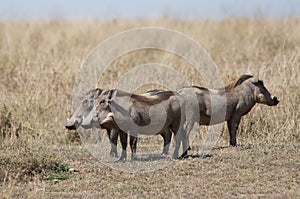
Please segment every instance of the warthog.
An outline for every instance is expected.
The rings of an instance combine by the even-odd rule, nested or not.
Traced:
[[[84,126],[91,127],[111,128],[113,133],[119,133],[123,150],[119,160],[121,161],[126,159],[127,155],[126,151],[127,143],[127,134],[123,132],[130,132],[130,143],[132,151],[132,159],[136,159],[136,146],[138,133],[148,135],[164,134],[171,129],[174,134],[175,140],[175,149],[173,154],[173,158],[177,158],[181,140],[183,141],[183,150],[187,149],[187,142],[185,133],[183,132],[184,114],[181,114],[184,107],[184,101],[181,96],[170,91],[160,91],[153,95],[141,95],[129,93],[117,89],[113,90],[109,90],[103,91],[99,97],[95,102],[95,106],[88,116],[84,119],[82,125]],[[124,131],[120,131],[121,128]]]
[[[97,88],[89,91],[84,94],[79,101],[80,102],[77,108],[74,112],[71,117],[67,119],[67,122],[65,127],[70,130],[75,130],[81,126],[84,117],[85,117],[90,113],[94,106],[94,100],[100,95],[103,90],[99,88]],[[107,128],[106,129],[111,145],[110,155],[113,157],[117,157],[117,141],[118,135],[111,134],[111,129]]]
[[[87,116],[93,108],[94,106],[94,100],[101,94],[102,90],[103,89],[97,88],[95,89],[93,89],[83,94],[83,96],[79,100],[80,102],[77,108],[74,112],[71,117],[67,119],[67,122],[65,127],[70,130],[75,130],[81,125],[83,118]]]
[[[89,91],[84,94],[79,101],[80,101],[78,108],[75,110],[71,117],[67,119],[67,122],[65,127],[70,130],[74,130],[79,127],[81,126],[84,116],[85,117],[90,113],[94,106],[94,102],[99,96],[103,90],[99,88],[97,88]],[[109,128],[104,128],[108,131],[107,132],[111,145],[110,155],[113,157],[117,157],[117,145],[118,133],[111,133],[111,129]],[[171,139],[172,133],[168,130],[165,131],[165,132],[161,134],[164,140],[164,146],[163,150],[162,155],[167,155],[169,151],[169,146]],[[146,93],[142,95],[154,95],[157,93],[161,91],[159,90],[150,90]],[[84,126],[82,127],[86,129],[89,128],[93,128],[90,126]]]
[[[182,95],[186,101],[186,118],[187,122],[186,127],[186,131],[188,136],[192,129],[195,122],[199,122],[200,125],[213,125],[227,121],[227,125],[229,130],[230,140],[230,145],[236,146],[236,135],[241,118],[249,112],[256,103],[260,103],[275,107],[279,102],[276,96],[271,95],[264,85],[263,82],[256,77],[249,75],[242,75],[233,82],[222,89],[209,89],[195,86],[183,88],[177,92]],[[220,117],[221,113],[223,111],[225,117]],[[197,100],[191,99],[196,96]],[[199,113],[194,111],[199,109]]]

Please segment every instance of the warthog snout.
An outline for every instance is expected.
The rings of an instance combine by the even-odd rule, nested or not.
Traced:
[[[76,130],[76,126],[74,125],[68,125],[68,123],[65,127],[69,130]]]
[[[67,122],[65,126],[68,130],[76,130],[76,126],[77,128],[79,125],[79,124],[77,120],[73,121],[71,119],[67,119]]]
[[[272,95],[271,97],[272,99],[272,104],[271,102],[270,106],[276,106],[280,101],[277,97]]]

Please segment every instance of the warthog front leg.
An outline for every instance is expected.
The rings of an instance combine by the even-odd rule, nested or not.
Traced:
[[[126,133],[121,130],[119,132],[122,148],[122,152],[120,157],[118,161],[126,161],[127,155],[126,149],[127,147],[127,140],[128,136],[127,138],[127,133]]]
[[[239,126],[240,120],[242,118],[238,117],[240,118],[231,118],[231,119],[227,121],[228,131],[229,129],[230,140],[230,144],[231,146],[235,146],[237,145],[236,138],[236,134]]]
[[[111,147],[110,154],[111,157],[116,157],[118,156],[117,151],[117,145],[118,135],[118,131],[111,131],[111,129],[106,129],[109,137]]]

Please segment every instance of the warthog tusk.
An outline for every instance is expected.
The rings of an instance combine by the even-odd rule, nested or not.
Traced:
[[[100,125],[102,125],[107,122],[113,121],[114,114],[112,113],[108,113],[108,114],[105,119],[101,122],[100,121]]]

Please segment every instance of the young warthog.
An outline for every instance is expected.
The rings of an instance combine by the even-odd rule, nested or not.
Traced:
[[[215,90],[195,86],[183,88],[177,92],[182,95],[186,101],[186,121],[187,119],[186,131],[188,135],[192,129],[195,122],[199,122],[200,125],[213,125],[227,121],[227,125],[229,130],[230,140],[230,145],[236,146],[236,134],[242,116],[246,115],[256,103],[260,103],[275,107],[279,102],[276,96],[271,95],[264,85],[263,82],[256,77],[249,75],[242,75],[235,81],[224,88]],[[199,109],[199,113],[194,111]],[[195,96],[197,100],[193,99]]]
[[[181,140],[183,141],[183,146],[184,152],[187,148],[187,142],[185,133],[183,131],[183,125],[185,120],[183,112],[184,104],[182,97],[170,91],[160,91],[152,95],[139,95],[117,90],[107,90],[102,92],[98,99],[95,102],[95,106],[88,116],[84,119],[82,125],[87,126],[106,128],[111,128],[113,133],[120,133],[120,137],[122,146],[122,154],[119,160],[125,160],[127,156],[126,150],[127,144],[127,136],[126,132],[130,132],[130,143],[132,151],[132,159],[135,159],[137,137],[138,133],[148,135],[163,134],[171,129],[174,134],[175,140],[175,149],[173,154],[173,158],[177,158]],[[124,131],[120,131],[121,128]]]

